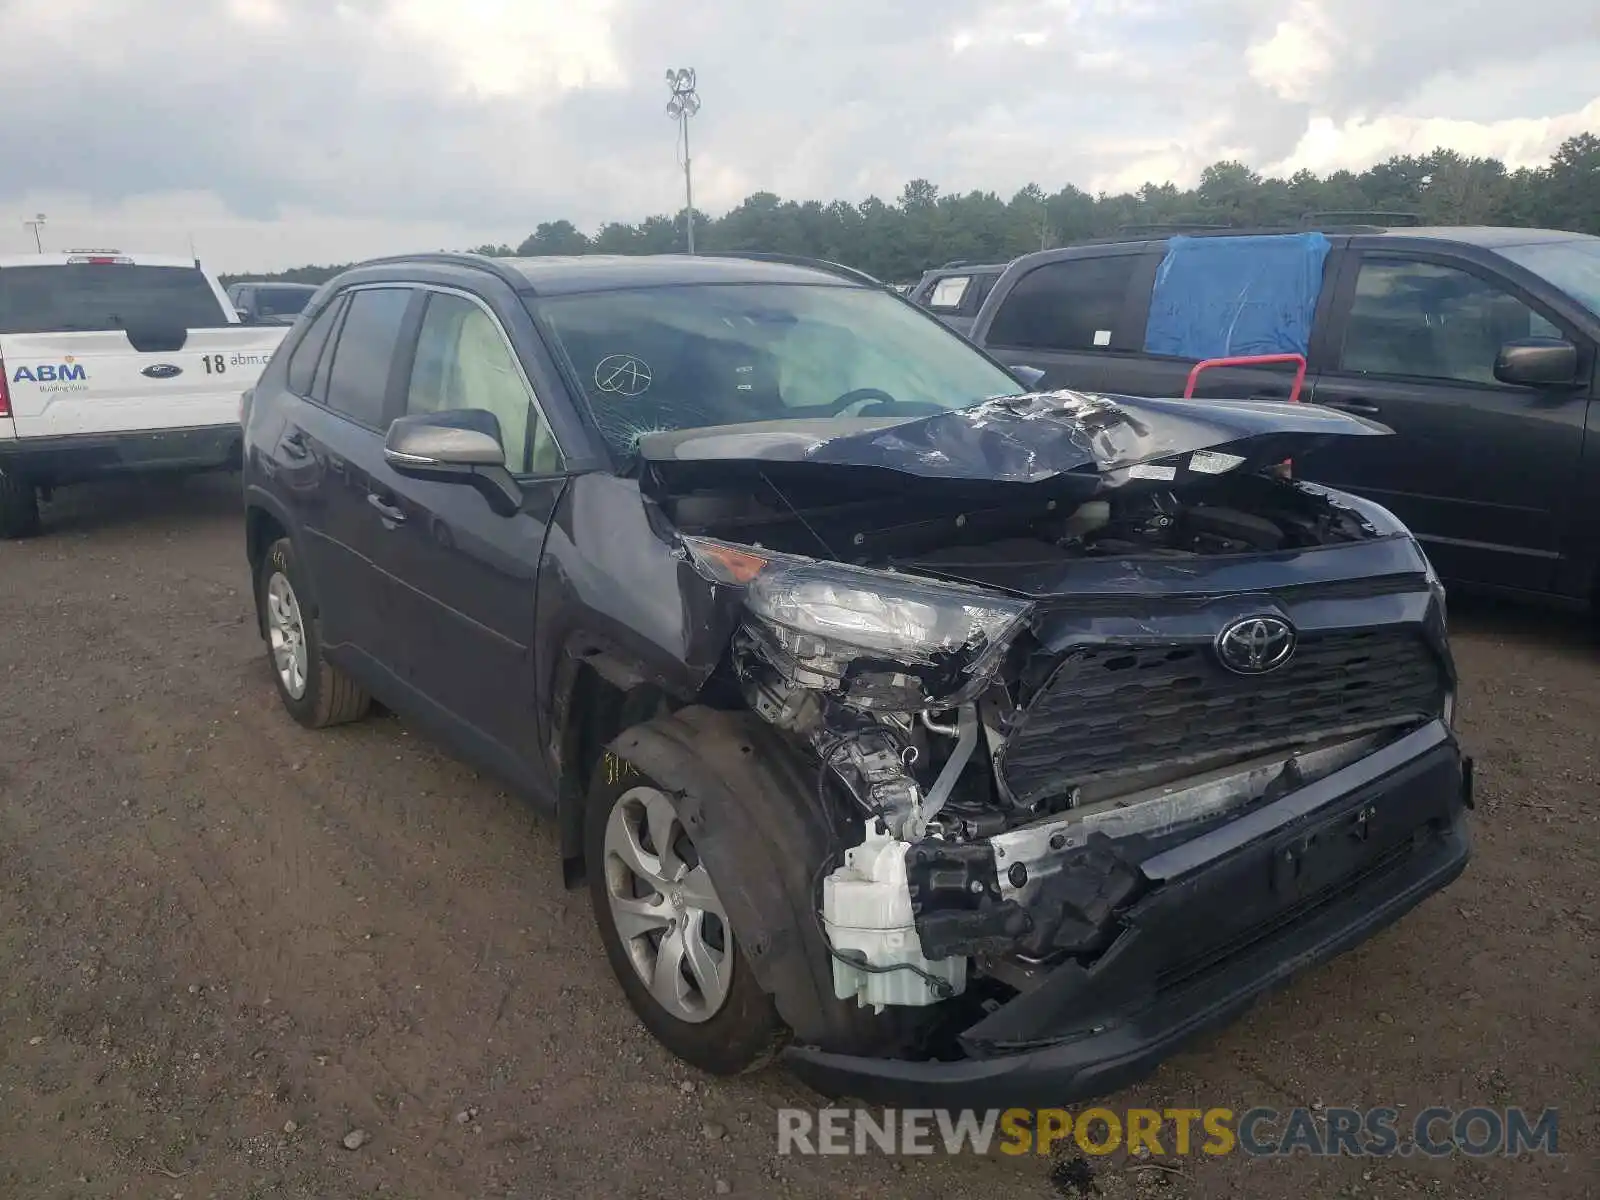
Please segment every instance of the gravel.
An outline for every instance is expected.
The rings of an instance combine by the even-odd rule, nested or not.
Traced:
[[[1580,622],[1507,608],[1457,603],[1452,618],[1463,681],[1460,726],[1478,765],[1475,861],[1463,879],[1366,944],[1302,978],[1106,1102],[1113,1107],[1352,1105],[1560,1105],[1564,1159],[1248,1161],[1239,1155],[1143,1161],[1081,1155],[1069,1144],[1050,1157],[778,1157],[776,1110],[818,1102],[782,1070],[697,1083],[648,1037],[623,1003],[593,931],[586,892],[562,890],[554,825],[392,716],[317,734],[293,724],[275,699],[252,620],[235,477],[66,490],[46,511],[47,537],[0,545],[0,864],[0,1028],[19,1031],[0,1058],[0,1196],[154,1195],[153,1181],[189,1196],[550,1195],[813,1197],[1003,1195],[1009,1200],[1322,1196],[1580,1197],[1593,1182],[1580,1149],[1600,1140],[1600,1029],[1593,998],[1600,993],[1600,669]],[[261,1134],[292,1107],[294,1129],[329,1130],[328,1139]],[[381,1135],[381,1154],[340,1150],[370,1132]],[[485,1120],[460,1098],[482,1097]]]

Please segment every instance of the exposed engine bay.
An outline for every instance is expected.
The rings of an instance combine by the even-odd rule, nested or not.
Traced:
[[[836,995],[873,1007],[933,1005],[962,994],[976,975],[1025,992],[1040,966],[1101,952],[1115,935],[1115,917],[1147,887],[1140,861],[1268,799],[1334,771],[1444,709],[1448,684],[1426,651],[1395,635],[1350,633],[1300,638],[1268,597],[1223,598],[1242,618],[1215,631],[1183,616],[1219,598],[1185,595],[1182,582],[1195,559],[1283,560],[1287,580],[1300,556],[1406,534],[1348,498],[1283,475],[1281,443],[1207,447],[1021,483],[886,471],[842,453],[827,468],[781,456],[701,462],[676,443],[647,461],[643,488],[699,573],[718,586],[742,589],[745,617],[729,649],[728,667],[749,709],[808,747],[818,763],[817,802],[829,809],[839,842],[818,873],[817,907],[831,948]],[[1173,616],[1164,624],[1128,616],[1127,600],[1159,576]]]
[[[841,480],[829,490],[829,503],[796,505],[796,487],[771,469],[759,472],[748,491],[699,490],[672,498],[663,508],[679,531],[735,538],[786,552],[891,568],[923,566],[954,576],[963,564],[1026,566],[1090,556],[1185,556],[1272,551],[1359,540],[1373,533],[1360,516],[1329,501],[1318,489],[1255,474],[1192,479],[1182,489],[1138,487],[1079,502],[1043,486],[1002,502],[968,488],[941,488],[935,497],[926,487],[886,491],[868,481]]]

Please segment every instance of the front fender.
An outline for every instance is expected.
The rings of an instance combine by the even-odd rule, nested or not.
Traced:
[[[833,832],[817,796],[818,764],[776,730],[752,714],[691,706],[630,728],[614,739],[609,750],[673,794],[685,826],[717,886],[744,955],[763,990],[772,995],[782,1017],[802,1042],[832,1047],[853,1046],[856,1052],[885,1053],[893,1048],[895,1021],[839,1000],[833,995],[831,959],[813,900],[814,874],[832,849]]]

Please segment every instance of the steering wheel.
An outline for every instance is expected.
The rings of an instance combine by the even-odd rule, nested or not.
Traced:
[[[893,407],[898,406],[899,402],[894,396],[881,389],[869,387],[863,387],[848,391],[833,401],[830,407],[830,415],[837,416],[853,405],[869,401]]]

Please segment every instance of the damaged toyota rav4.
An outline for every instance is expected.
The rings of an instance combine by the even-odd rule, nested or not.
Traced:
[[[312,728],[361,718],[375,699],[554,811],[568,884],[587,884],[606,953],[630,1005],[664,1045],[695,1066],[726,1075],[780,1058],[821,1091],[873,1101],[973,1106],[1062,1102],[1112,1090],[1290,976],[1367,938],[1459,875],[1469,856],[1470,767],[1451,728],[1456,686],[1441,586],[1414,538],[1381,506],[1295,479],[1285,464],[1325,439],[1382,437],[1383,426],[1312,405],[1043,394],[868,277],[823,263],[710,257],[497,260],[426,255],[361,265],[321,289],[245,404],[247,547],[272,675],[287,711]]]

